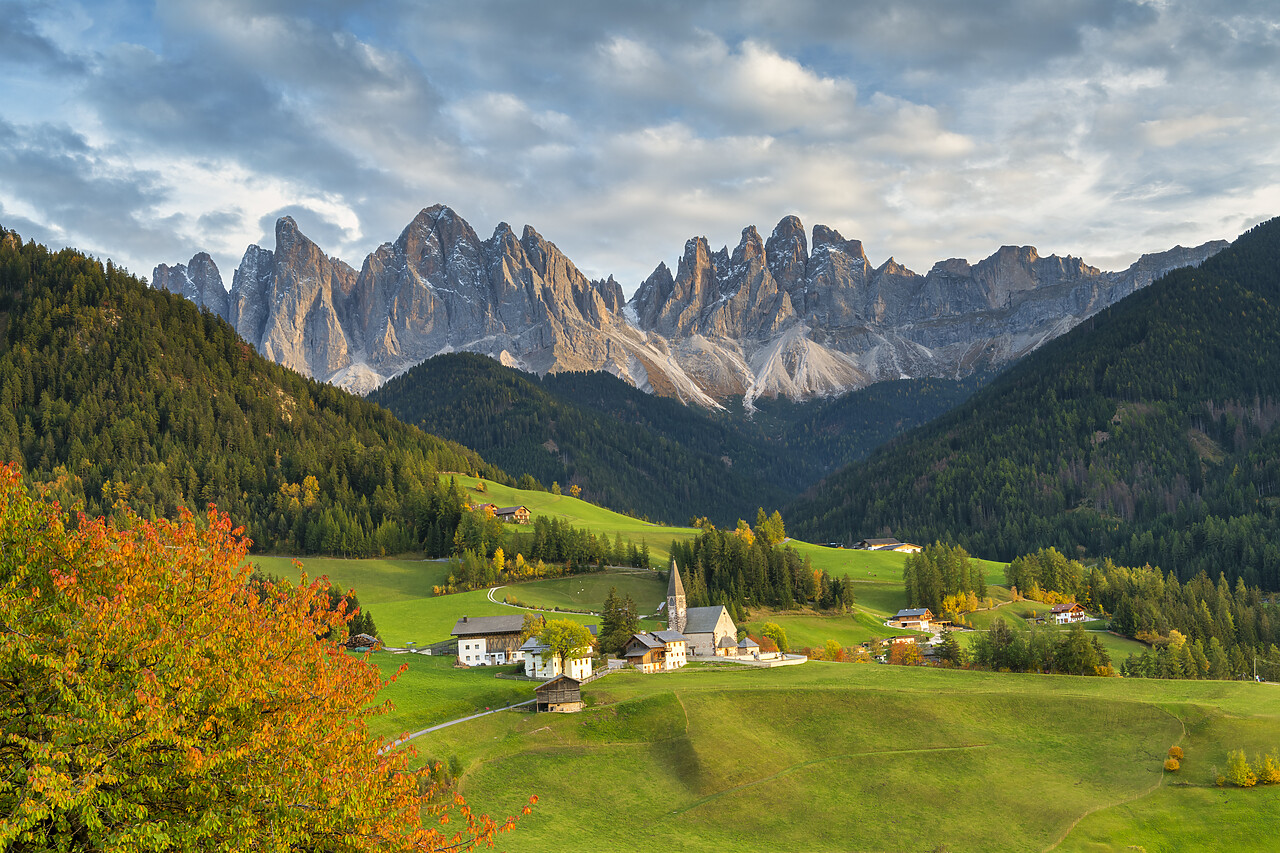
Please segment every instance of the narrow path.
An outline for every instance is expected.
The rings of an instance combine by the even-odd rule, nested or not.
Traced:
[[[382,750],[382,753],[399,746],[422,735],[452,726],[461,723],[481,718],[489,715],[535,703],[535,698],[499,708],[485,711],[432,726],[410,734],[393,742]]]
[[[488,591],[488,598],[492,603],[517,609],[542,613],[570,613],[581,615],[600,616],[600,614],[593,611],[570,611],[549,609],[534,607],[527,607],[511,604],[505,601],[499,601],[493,595],[498,591],[505,588],[504,586],[490,588]]]

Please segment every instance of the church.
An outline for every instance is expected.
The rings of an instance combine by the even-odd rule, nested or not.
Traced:
[[[686,606],[686,596],[677,565],[673,559],[667,594],[668,627],[686,637],[688,642],[688,653],[691,657],[738,656],[739,648],[736,625],[725,607],[721,605],[691,608]]]

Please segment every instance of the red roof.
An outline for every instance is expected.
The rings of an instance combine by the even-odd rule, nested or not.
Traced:
[[[1053,605],[1051,612],[1055,614],[1072,611],[1076,609],[1084,609],[1074,602]]]

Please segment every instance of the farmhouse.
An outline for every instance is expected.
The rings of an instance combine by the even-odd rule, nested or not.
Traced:
[[[687,661],[687,638],[673,629],[654,632],[642,632],[632,635],[625,646],[623,657],[636,669],[645,673],[670,671],[684,666]]]
[[[906,553],[918,553],[922,550],[920,546],[910,543],[904,543],[892,538],[861,539],[855,547],[860,550],[891,551]]]
[[[580,690],[580,681],[565,675],[561,675],[535,687],[536,707],[537,712],[571,713],[580,711],[584,706]]]
[[[523,628],[523,615],[482,617],[461,617],[450,634],[458,639],[458,656],[461,663],[468,665],[498,665],[521,660],[520,638]]]
[[[1089,617],[1082,606],[1074,602],[1068,602],[1053,605],[1050,615],[1050,620],[1056,624],[1063,624],[1084,621]]]
[[[506,523],[522,524],[529,524],[531,519],[531,514],[527,507],[520,505],[518,506],[500,507],[494,508],[494,515],[500,520]]]
[[[904,629],[926,631],[930,631],[930,623],[935,617],[927,607],[917,609],[902,609],[888,621],[890,626]]]
[[[686,596],[677,566],[673,560],[667,595],[668,626],[688,639],[689,655],[710,657],[717,656],[738,656],[737,628],[723,605],[693,608],[686,608]]]
[[[541,642],[537,637],[529,637],[517,652],[524,661],[526,677],[550,679],[565,675],[580,681],[591,676],[592,671],[591,648],[579,650],[583,656],[569,659],[562,663],[560,657],[551,651],[550,647]],[[590,626],[594,635],[595,625]]]

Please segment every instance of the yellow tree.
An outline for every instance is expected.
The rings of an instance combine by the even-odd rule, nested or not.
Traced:
[[[203,520],[145,522],[122,507],[115,522],[78,517],[73,529],[57,504],[31,499],[14,466],[0,468],[0,849],[18,853],[39,850],[461,850],[485,843],[515,822],[491,820],[430,783],[425,771],[410,771],[411,752],[369,735],[366,720],[390,707],[374,701],[384,684],[376,667],[319,638],[351,617],[330,608],[326,582],[257,585],[250,579],[246,539],[212,508]]]

